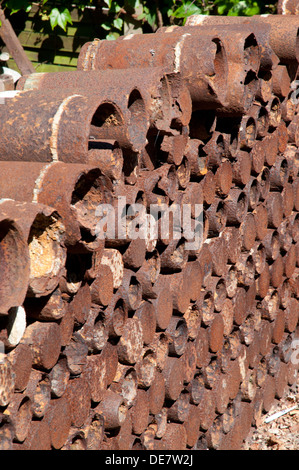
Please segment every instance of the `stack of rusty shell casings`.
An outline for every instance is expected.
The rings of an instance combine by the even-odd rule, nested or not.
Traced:
[[[299,190],[298,21],[296,16],[215,17],[191,16],[184,27],[171,26],[150,34],[125,36],[113,41],[93,41],[82,46],[76,72],[36,73],[20,78],[15,95],[1,106],[0,167],[0,450],[160,450],[241,449],[252,427],[258,427],[277,399],[298,382],[299,300]]]

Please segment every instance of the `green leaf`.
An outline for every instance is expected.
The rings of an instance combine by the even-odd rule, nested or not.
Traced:
[[[217,7],[217,13],[220,15],[224,15],[225,11],[226,13],[227,6],[225,5],[221,5]]]
[[[111,24],[107,22],[103,23],[102,22],[101,26],[103,29],[109,31],[111,28]]]
[[[72,24],[71,14],[70,13],[68,9],[66,7],[61,13],[57,8],[53,8],[51,11],[49,16],[52,29],[54,29],[57,25],[61,27],[64,31],[66,31],[66,27],[68,23]]]
[[[176,18],[185,18],[194,14],[202,14],[203,11],[202,8],[198,7],[192,2],[188,2],[184,4],[183,4],[173,12],[172,16]]]
[[[112,0],[103,0],[103,1],[108,8],[110,9],[111,8]]]
[[[120,4],[119,6],[116,2],[112,2],[111,5],[110,9],[110,13],[116,14],[114,13],[119,13],[119,12],[121,9]]]
[[[121,18],[117,18],[113,20],[113,25],[116,29],[121,30],[123,26],[123,19]]]
[[[252,6],[248,8],[245,9],[245,15],[248,16],[259,15],[260,13],[260,8],[257,2],[253,2]]]
[[[153,27],[155,25],[156,19],[156,12],[153,10],[144,5],[143,8],[143,13],[140,14],[137,19],[139,20],[146,19],[149,25]]]
[[[119,33],[115,32],[111,32],[106,36],[106,40],[114,40],[118,38],[120,36]]]
[[[65,31],[66,31],[66,27],[68,23],[72,25],[72,21],[70,11],[67,9],[69,8],[65,8],[60,14],[58,21],[58,25]]]
[[[53,8],[51,11],[49,17],[52,30],[53,29],[57,26],[58,22],[58,18],[60,14],[58,8]]]

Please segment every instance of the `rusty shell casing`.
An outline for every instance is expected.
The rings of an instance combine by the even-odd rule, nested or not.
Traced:
[[[97,231],[97,223],[102,219],[99,212],[97,216],[97,209],[100,204],[109,204],[112,200],[112,185],[110,180],[103,175],[97,166],[73,164],[68,164],[61,162],[54,162],[50,164],[46,164],[39,162],[0,162],[1,171],[0,182],[3,197],[14,199],[18,201],[24,201],[44,204],[56,209],[61,217],[65,228],[65,243],[67,247],[73,246],[74,249],[83,250],[93,250],[99,248],[104,242]]]
[[[135,70],[125,75],[118,71],[90,71],[86,73],[78,70],[71,73],[65,72],[34,74],[21,78],[18,88],[25,90],[38,91],[43,94],[48,89],[50,94],[59,89],[71,94],[81,90],[83,94],[93,95],[93,101],[98,104],[98,109],[93,104],[94,115],[90,121],[90,132],[95,141],[102,139],[116,139],[121,147],[139,151],[145,146],[150,116],[154,123],[165,111],[169,127],[171,120],[171,101],[170,86],[163,72],[152,74]],[[148,78],[146,87],[141,81],[140,76]],[[89,117],[84,115],[84,121]],[[96,141],[89,144],[95,145]]]
[[[5,125],[0,142],[1,160],[32,161],[39,161],[43,162],[60,161],[71,163],[87,163],[89,143],[95,139],[116,138],[121,146],[132,147],[131,139],[139,140],[141,134],[135,131],[136,125],[142,127],[142,142],[138,144],[139,150],[145,145],[148,124],[145,114],[144,103],[138,90],[133,90],[129,98],[128,104],[132,109],[136,108],[140,120],[135,121],[134,131],[124,123],[129,122],[127,108],[121,109],[113,100],[85,90],[85,88],[66,90],[68,89],[56,89],[18,91],[14,97],[6,100],[5,106],[1,110],[1,119]],[[144,109],[144,120],[142,120],[142,105]]]
[[[210,35],[213,32],[218,35],[225,51],[227,64],[227,91],[224,106],[219,108],[219,112],[227,114],[241,115],[249,110],[254,100],[259,84],[257,74],[260,68],[262,44],[259,43],[257,36],[251,27],[247,28],[244,26],[240,27],[236,25],[232,26],[225,26],[221,28],[209,26],[208,28],[198,27],[187,28],[191,35],[198,29],[204,35],[208,30]]]
[[[200,28],[204,31],[210,28],[215,31],[219,31],[225,33],[231,30],[238,32],[250,31],[255,34],[260,50],[260,71],[267,71],[271,70],[277,66],[279,62],[279,59],[273,50],[270,44],[270,38],[271,26],[262,23],[245,21],[242,22],[239,16],[235,21],[235,17],[231,20],[232,17],[226,17],[213,15],[207,19],[204,15],[193,15],[187,19],[185,27],[196,27]],[[248,63],[246,63],[247,67]]]
[[[213,25],[221,25],[228,24],[233,25],[238,24],[254,26],[256,24],[270,25],[270,29],[268,38],[270,46],[281,62],[284,62],[288,63],[298,59],[299,50],[298,49],[298,19],[294,16],[271,15],[254,15],[251,17],[240,17],[232,16],[226,17],[210,15],[211,16],[201,15],[192,15],[187,19],[186,26],[204,25],[208,26]]]
[[[193,109],[218,108],[221,112],[242,114],[250,108],[259,86],[257,75],[260,65],[260,48],[252,28],[247,28],[236,26],[237,27],[224,26],[220,32],[216,26],[212,31],[208,28],[169,27],[158,30],[158,37],[167,43],[170,36],[178,38],[173,40],[177,45],[172,47],[176,52],[175,57],[183,57],[180,73],[185,80],[189,89],[193,103]],[[200,81],[196,79],[196,71],[189,70],[194,62],[194,41],[198,36],[202,38],[207,35],[216,47],[216,51],[213,56],[214,64],[209,60],[210,72],[208,68],[208,61],[204,60],[207,72],[203,69],[209,88],[203,100],[203,87]],[[189,41],[192,41],[193,52],[189,52]],[[120,67],[127,68],[132,65],[127,62]],[[201,65],[202,59],[197,58],[197,62]],[[214,91],[214,97],[211,97],[211,91]],[[236,40],[231,40],[233,34]],[[169,60],[169,53],[165,58]],[[106,63],[100,67],[107,67]]]
[[[191,34],[186,29],[168,29],[166,34],[148,34],[123,36],[112,42],[108,40],[88,42],[81,49],[78,62],[78,70],[103,69],[120,69],[158,67],[163,67],[166,73],[180,73],[189,88],[193,102],[202,106],[213,108],[222,102],[226,92],[227,63],[223,46],[217,35],[208,33]]]
[[[133,128],[137,124],[140,129],[146,124],[145,120],[144,111],[145,111],[152,127],[156,127],[160,130],[168,128],[170,126],[173,114],[173,105],[175,100],[182,92],[184,85],[179,74],[166,74],[161,67],[143,68],[138,67],[128,70],[124,74],[122,69],[107,69],[103,70],[85,69],[77,70],[72,72],[42,73],[33,74],[21,77],[17,85],[17,89],[22,90],[39,90],[63,88],[70,89],[81,88],[87,90],[91,90],[101,96],[104,94],[108,99],[108,93],[113,102],[116,102],[126,113],[125,117],[132,128],[132,133],[137,131]],[[139,90],[141,94],[145,109],[141,107],[141,101],[139,104],[139,109],[131,106],[130,97],[134,90]],[[120,86],[122,91],[120,94]]]
[[[47,370],[52,368],[57,363],[61,348],[61,338],[59,325],[54,322],[45,322],[45,323],[37,321],[27,326],[21,342],[24,344],[29,345],[33,354],[33,365]]]
[[[30,260],[30,272],[28,290],[27,295],[40,297],[41,296],[50,294],[57,286],[65,264],[66,258],[66,249],[64,244],[65,232],[65,228],[58,213],[54,208],[41,204],[22,202],[7,199],[2,202],[1,209],[7,216],[11,215],[21,228],[26,240],[28,244]]]
[[[22,305],[27,293],[29,283],[30,269],[30,259],[27,241],[21,229],[11,216],[7,216],[6,210],[3,214],[0,206],[0,262],[1,270],[0,293],[0,310],[1,314],[6,314],[10,308]]]

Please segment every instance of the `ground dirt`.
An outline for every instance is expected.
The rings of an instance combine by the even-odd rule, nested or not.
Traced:
[[[297,383],[287,390],[283,399],[275,402],[269,412],[263,416],[261,424],[252,430],[246,440],[244,445],[243,450],[299,450],[299,377]],[[275,412],[286,410],[296,405],[297,403],[297,409],[282,416],[268,423],[264,423],[266,418],[272,416]]]

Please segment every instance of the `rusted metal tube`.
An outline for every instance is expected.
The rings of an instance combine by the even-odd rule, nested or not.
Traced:
[[[239,141],[240,149],[242,150],[246,150],[252,148],[255,142],[257,134],[257,123],[256,119],[252,116],[247,116],[247,115],[242,117],[240,124],[239,131]]]
[[[128,308],[121,296],[117,291],[113,296],[110,302],[105,311],[105,324],[108,331],[109,337],[116,337],[121,336],[124,328],[125,322],[128,316]]]
[[[43,162],[60,161],[71,163],[87,163],[89,143],[92,139],[116,138],[121,146],[128,147],[132,146],[130,132],[134,141],[134,135],[125,121],[125,110],[123,111],[112,101],[87,92],[82,89],[74,90],[56,89],[50,90],[37,90],[19,91],[14,98],[9,99],[1,111],[3,120],[6,124],[7,128],[3,134],[0,142],[1,154],[1,160],[32,161],[39,161]],[[139,149],[145,144],[147,125],[147,118],[142,123],[142,115],[139,110],[144,104],[139,90],[134,90],[130,96],[129,106],[138,108],[136,114],[141,116],[140,124],[143,136]],[[14,122],[13,131],[9,123],[12,118]],[[135,139],[140,138],[140,134],[136,133]],[[14,138],[17,131],[18,139]],[[27,124],[25,131],[24,120]]]
[[[149,400],[149,405],[150,413],[154,415],[158,414],[161,410],[163,406],[165,398],[165,380],[163,374],[157,370],[156,373],[155,378],[153,382],[147,391]]]
[[[256,98],[265,103],[269,100],[272,94],[273,88],[273,82],[272,71],[268,70],[263,70],[261,69],[258,74],[259,83],[258,85],[258,89],[256,93]]]
[[[71,424],[76,427],[82,427],[89,415],[91,400],[91,394],[90,387],[88,382],[85,378],[78,376],[69,381],[65,394],[65,396],[70,404],[71,410]]]
[[[27,326],[24,335],[22,339],[22,343],[29,345],[33,353],[33,364],[44,369],[51,369],[56,363],[60,354],[61,344],[61,339],[59,326],[55,322],[43,323],[37,321]]]
[[[71,426],[71,407],[69,402],[67,398],[64,396],[58,399],[52,399],[50,403],[44,419],[49,425],[49,429],[51,444],[54,449],[60,449],[64,445],[67,440]]]
[[[208,234],[210,238],[211,237],[218,236],[221,231],[225,228],[227,220],[227,207],[221,198],[217,198],[214,203],[210,205],[206,212],[209,222],[209,230]]]
[[[274,15],[270,15],[254,15],[251,17],[230,17],[197,15],[193,15],[188,18],[186,24],[187,26],[196,25],[223,25],[228,24],[233,25],[237,24],[248,25],[254,29],[255,23],[259,27],[264,24],[270,26],[270,30],[267,34],[267,42],[281,61],[288,63],[298,59],[298,24],[296,16],[286,16]],[[263,35],[265,31],[262,27],[261,30]]]
[[[273,93],[281,98],[284,98],[289,94],[291,83],[290,77],[288,73],[287,67],[282,65],[278,65],[276,69],[273,72]]]
[[[14,394],[15,376],[12,365],[10,361],[8,356],[2,352],[1,355],[0,372],[1,370],[0,387],[0,406],[3,407],[8,405],[12,399]]]
[[[247,184],[250,178],[251,170],[254,171],[253,166],[254,157],[252,156],[254,151],[252,149],[251,153],[244,151],[239,151],[236,157],[236,159],[232,164],[232,181],[234,184],[241,185]]]
[[[152,385],[155,379],[157,368],[157,359],[155,351],[150,347],[144,347],[137,362],[135,366],[138,387],[142,389],[146,389]],[[144,332],[144,329],[142,324],[142,328]]]
[[[232,114],[240,114],[249,109],[254,99],[254,96],[258,86],[258,81],[255,75],[259,69],[260,61],[260,51],[254,33],[250,29],[246,31],[242,28],[234,27],[230,28],[223,27],[220,32],[218,28],[213,29],[210,25],[208,28],[191,28],[190,32],[193,36],[198,30],[202,33],[213,32],[219,35],[220,39],[223,43],[225,52],[227,57],[228,71],[227,92],[224,106],[218,112]],[[236,41],[232,43],[231,40],[233,34],[235,37]],[[188,35],[189,28],[185,26],[184,29]]]
[[[64,88],[69,90],[80,88],[94,92],[101,96],[104,92],[106,99],[120,106],[123,110],[127,110],[124,115],[126,121],[130,122],[132,133],[131,137],[135,143],[135,147],[137,151],[137,136],[133,135],[137,123],[139,131],[146,130],[146,115],[151,127],[157,128],[161,132],[168,130],[172,122],[176,118],[175,111],[175,102],[178,97],[181,102],[184,85],[179,74],[166,74],[161,67],[142,68],[138,67],[128,70],[124,76],[123,71],[117,69],[93,70],[86,63],[81,69],[79,60],[78,69],[74,73],[64,72],[33,74],[21,77],[17,85],[18,90],[35,90]],[[141,95],[140,99],[144,101],[144,105],[140,104],[139,108],[133,105],[128,98],[135,90],[139,90]],[[120,83],[124,93],[119,93]]]
[[[95,147],[97,140],[114,139],[124,148],[130,148],[134,151],[140,151],[146,143],[146,133],[149,125],[148,116],[152,107],[151,96],[148,91],[148,111],[139,88],[131,79],[126,82],[115,74],[108,73],[104,74],[96,71],[86,74],[80,71],[75,71],[74,75],[67,72],[51,74],[33,74],[27,77],[22,77],[22,82],[17,86],[31,94],[38,93],[40,100],[43,93],[51,94],[55,90],[67,90],[69,95],[77,93],[81,90],[86,94],[92,93],[94,102],[98,102],[98,106],[95,110],[92,117],[87,116],[83,120],[90,123],[89,136],[86,129],[85,148],[86,153],[86,140],[90,141],[89,146]],[[123,87],[123,93],[119,93],[119,86],[121,82]],[[77,162],[83,162],[83,151],[82,156]],[[76,112],[80,112],[80,107]],[[79,147],[77,143],[76,149]]]
[[[249,114],[255,119],[256,125],[256,137],[261,138],[262,138],[267,134],[269,126],[269,113],[265,106],[262,106],[259,102],[258,104],[254,104],[250,110],[249,109]],[[266,101],[267,102],[271,99],[272,95],[271,93],[269,97]]]
[[[163,373],[165,381],[165,397],[170,400],[177,400],[183,388],[183,372],[179,358],[175,357],[167,357],[166,362],[165,369],[164,367]]]
[[[268,214],[266,206],[264,203],[260,202],[261,203],[258,203],[253,212],[255,219],[256,232],[256,236],[258,240],[263,240],[267,233],[268,219]]]
[[[279,156],[276,160],[275,164],[271,167],[270,172],[270,190],[280,190],[284,187],[288,180],[289,174],[289,167],[288,160],[283,156]]]
[[[140,358],[143,345],[143,333],[141,321],[136,317],[132,318],[128,318],[125,323],[123,333],[120,339],[117,347],[118,351],[119,360],[126,364],[135,364],[138,360]]]
[[[248,197],[245,192],[235,186],[229,193],[225,199],[224,203],[226,207],[227,225],[239,225],[244,219],[246,215],[248,208]]]
[[[23,392],[27,386],[32,368],[33,356],[30,346],[29,346],[21,342],[8,353],[8,357],[13,368],[15,379],[14,386],[16,392]]]
[[[100,204],[112,203],[112,183],[107,177],[103,175],[97,166],[81,165],[74,165],[57,162],[48,165],[38,162],[0,162],[1,170],[1,188],[3,188],[3,197],[14,199],[18,201],[36,202],[56,209],[61,217],[65,228],[65,243],[68,248],[72,245],[75,251],[84,251],[97,249],[104,244],[100,231],[97,231],[97,225],[102,217],[100,212],[97,216],[97,209]],[[9,186],[3,180],[10,181]]]
[[[271,99],[267,102],[266,108],[269,114],[269,129],[273,129],[272,130],[277,128],[281,121],[281,107],[279,98],[276,95],[272,95]]]
[[[0,208],[7,217],[11,216],[21,227],[26,240],[28,244],[30,260],[30,270],[29,283],[27,295],[40,297],[41,296],[50,294],[57,286],[65,264],[66,258],[66,249],[64,245],[64,234],[65,228],[57,211],[51,207],[40,204],[32,203],[24,203],[6,199],[1,203]]]
[[[113,44],[108,41],[97,41],[87,43],[81,48],[78,64],[78,69],[89,69],[88,60],[92,52],[94,59],[92,68],[97,70],[110,68],[125,69],[139,67],[163,67],[166,73],[179,73],[187,84],[193,103],[206,107],[214,107],[222,102],[226,92],[227,63],[225,56],[225,50],[217,34],[206,32],[206,35],[190,33],[182,29],[169,28],[161,34],[151,35],[147,34],[140,36],[136,34],[118,38]],[[190,63],[197,63],[198,67],[190,70]],[[194,41],[199,45],[194,49]]]
[[[277,192],[270,192],[268,197],[266,203],[268,214],[268,227],[270,228],[274,228],[274,229],[278,227],[282,221],[283,217],[283,213],[282,198],[281,193]]]
[[[248,182],[245,186],[243,191],[244,191],[247,197],[248,203],[248,209],[249,211],[253,211],[257,206],[259,202],[260,196],[260,187],[258,179],[254,177],[251,177]]]
[[[152,341],[156,330],[156,321],[155,312],[153,304],[149,301],[143,301],[136,311],[134,315],[140,320],[142,326],[143,336],[143,341],[145,345],[149,345]]]
[[[98,406],[99,411],[103,412],[104,419],[104,423],[105,429],[109,430],[119,428],[125,420],[127,413],[127,409],[123,397],[115,392],[108,389],[105,394],[103,399]]]
[[[0,263],[1,267],[0,300],[0,310],[1,314],[7,314],[10,308],[22,305],[27,293],[29,283],[30,269],[30,259],[28,246],[26,238],[21,229],[13,220],[10,216],[7,219],[7,214],[2,213],[0,204]]]
[[[98,166],[102,173],[103,173],[109,178],[113,181],[122,181],[124,177],[124,153],[117,142],[118,141],[107,141],[102,143],[97,141],[95,146],[99,148],[93,148],[89,150],[88,155],[88,163],[93,166]]]
[[[169,346],[169,354],[175,356],[181,356],[184,352],[187,346],[188,334],[187,324],[185,319],[177,316],[172,316],[165,333],[168,333],[171,339]]]
[[[14,439],[18,442],[23,442],[26,438],[28,434],[29,428],[31,424],[32,414],[31,405],[31,401],[28,397],[21,395],[23,394],[14,393],[11,401],[7,408],[12,420],[14,427]]]
[[[260,192],[260,200],[264,202],[267,198],[270,190],[270,171],[268,167],[264,166],[257,178],[259,182]]]

